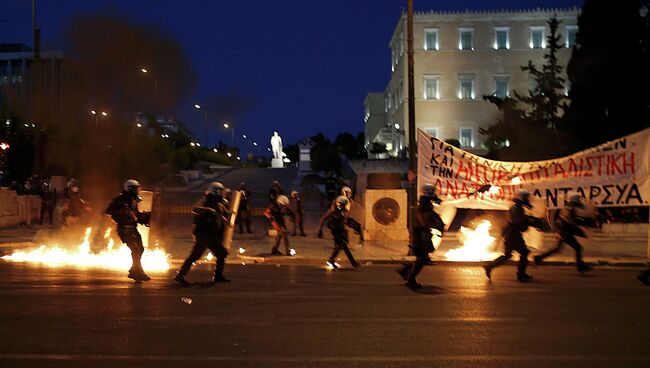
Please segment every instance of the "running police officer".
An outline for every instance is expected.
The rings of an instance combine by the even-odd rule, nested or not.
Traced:
[[[196,203],[192,210],[194,217],[194,227],[193,234],[195,242],[190,254],[187,258],[174,278],[174,280],[184,287],[190,284],[185,280],[185,276],[189,271],[193,263],[199,259],[203,254],[206,248],[210,250],[216,259],[216,266],[213,278],[211,283],[226,282],[230,282],[223,275],[225,262],[228,252],[222,244],[224,233],[227,225],[228,211],[225,204],[224,193],[225,188],[220,182],[212,182],[208,186],[203,197]]]
[[[417,282],[416,277],[427,263],[431,262],[428,254],[435,251],[432,240],[432,229],[436,230],[440,233],[434,235],[441,237],[444,230],[444,223],[439,215],[434,210],[434,204],[441,204],[441,199],[437,196],[434,185],[427,184],[423,187],[416,211],[414,227],[414,243],[412,246],[413,253],[416,257],[416,261],[411,264],[405,264],[397,271],[403,278],[406,282],[406,286],[413,289],[417,289],[423,286]]]
[[[329,211],[321,220],[320,229],[325,221],[334,239],[334,249],[327,262],[332,268],[337,269],[336,257],[341,250],[345,253],[353,267],[357,268],[361,266],[354,258],[349,248],[348,232],[345,226],[352,228],[357,233],[361,235],[361,239],[363,240],[361,225],[347,215],[350,208],[350,202],[348,198],[344,196],[338,196],[335,201],[335,208]],[[320,239],[323,235],[322,230],[319,230],[318,235]]]
[[[140,212],[138,208],[138,204],[141,200],[139,193],[140,184],[137,180],[129,179],[124,183],[123,190],[109,205],[105,213],[111,216],[112,220],[117,224],[117,231],[120,238],[130,249],[132,254],[132,266],[129,272],[128,277],[137,281],[149,281],[150,277],[145,273],[142,267],[141,260],[144,248],[141,236],[136,228],[138,223],[148,226],[152,215],[148,212]]]
[[[576,236],[581,237],[586,237],[585,233],[578,225],[588,226],[591,222],[587,219],[578,215],[577,211],[584,208],[580,195],[574,192],[570,194],[564,208],[557,212],[555,220],[556,230],[559,234],[560,238],[556,246],[543,254],[534,256],[534,263],[538,265],[542,263],[544,259],[556,253],[561,250],[564,243],[568,244],[575,251],[576,257],[576,262],[577,270],[582,273],[590,270],[593,268],[584,262],[582,256],[582,245],[577,241]]]
[[[517,280],[521,282],[526,282],[531,280],[532,276],[526,274],[526,269],[528,261],[527,257],[529,253],[527,246],[521,234],[526,231],[530,225],[541,230],[547,227],[547,224],[542,220],[526,214],[524,207],[529,209],[533,207],[530,201],[530,192],[521,189],[515,196],[513,200],[514,204],[509,210],[509,220],[503,232],[505,245],[505,254],[490,262],[483,267],[487,276],[490,280],[492,270],[512,257],[512,252],[515,251],[520,254],[518,265]]]

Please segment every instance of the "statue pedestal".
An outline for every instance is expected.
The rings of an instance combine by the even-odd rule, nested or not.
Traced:
[[[284,167],[283,160],[280,158],[273,158],[271,164],[271,168],[282,168]]]

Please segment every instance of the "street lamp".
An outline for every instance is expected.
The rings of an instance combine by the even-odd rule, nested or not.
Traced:
[[[101,111],[99,112],[95,110],[90,110],[90,114],[94,116],[95,120],[95,124],[98,125],[98,119],[100,115],[105,118],[109,115],[108,114],[106,111]]]
[[[204,108],[199,104],[194,104],[194,108],[198,110],[203,110],[204,116],[204,144],[207,148],[209,146],[208,137],[208,112],[206,108]]]
[[[234,126],[226,122],[226,123],[223,124],[224,128],[229,129],[231,129],[231,147],[235,148],[234,147]]]
[[[157,78],[154,77],[154,102],[157,103],[158,97],[158,82]],[[144,74],[149,74],[149,70],[147,68],[143,67],[141,67],[140,71]]]

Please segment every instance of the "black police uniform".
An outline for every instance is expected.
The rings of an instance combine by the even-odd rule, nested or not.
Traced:
[[[299,228],[301,236],[306,236],[304,229],[304,206],[303,202],[299,196],[294,199],[292,197],[292,201],[295,201],[296,206],[294,226],[293,227],[293,236],[297,235],[297,229]]]
[[[132,255],[132,266],[129,272],[129,277],[142,281],[146,281],[150,279],[144,272],[141,262],[141,258],[144,251],[142,239],[137,229],[137,224],[140,223],[145,225],[149,225],[150,216],[150,212],[140,212],[138,208],[138,196],[134,195],[127,191],[123,191],[120,195],[114,198],[105,212],[117,223],[117,232],[121,240],[130,248]]]
[[[329,258],[329,263],[336,268],[335,260],[338,254],[341,250],[345,253],[353,267],[360,267],[359,263],[355,260],[348,246],[349,240],[346,226],[351,228],[361,235],[361,228],[360,224],[348,216],[342,210],[336,209],[332,211],[329,211],[323,219],[327,224],[327,226],[330,230],[334,240],[334,249]],[[323,233],[319,231],[319,238]]]
[[[519,253],[520,257],[517,269],[517,279],[520,281],[526,281],[533,278],[525,273],[528,261],[527,258],[529,251],[521,233],[527,230],[530,225],[539,228],[543,228],[543,221],[534,217],[525,214],[523,201],[515,201],[515,203],[509,210],[509,221],[503,232],[505,245],[505,254],[490,262],[484,267],[488,278],[490,278],[492,269],[502,264],[512,257],[512,252],[515,251]]]
[[[242,193],[239,206],[237,218],[239,229],[240,234],[243,234],[244,230],[244,223],[248,233],[252,233],[251,227],[250,202],[251,192],[243,186],[240,190],[241,194]]]
[[[436,196],[435,197],[421,196],[416,211],[414,227],[414,242],[412,249],[416,259],[412,264],[405,264],[397,271],[407,282],[407,286],[421,286],[416,282],[416,277],[426,264],[430,263],[429,254],[435,251],[432,240],[431,228],[440,231],[441,235],[444,230],[444,223],[439,215],[434,211],[432,202],[440,204],[441,200]]]
[[[285,250],[287,255],[290,255],[290,249],[287,232],[286,222],[284,216],[289,216],[295,222],[295,214],[288,207],[282,207],[275,202],[269,204],[265,211],[265,216],[271,220],[273,226],[277,232],[276,242],[272,249],[272,254],[280,254],[279,249],[280,243],[284,240]]]
[[[182,279],[189,271],[192,266],[193,262],[197,261],[203,254],[207,247],[216,258],[216,266],[213,278],[213,282],[229,281],[223,275],[225,260],[228,255],[228,251],[223,246],[223,238],[226,226],[228,211],[223,200],[219,197],[209,194],[198,201],[193,208],[194,220],[194,228],[193,233],[195,242],[190,254],[181,267],[176,277]]]
[[[40,195],[41,199],[40,223],[41,225],[44,223],[45,215],[48,214],[50,226],[53,224],[53,212],[56,205],[56,192],[48,189],[42,191]]]
[[[544,259],[556,253],[561,250],[564,243],[568,244],[572,248],[574,249],[576,256],[576,265],[579,272],[584,272],[590,270],[590,266],[584,263],[582,256],[582,245],[577,241],[576,236],[585,237],[585,233],[578,225],[589,225],[589,221],[577,215],[575,206],[568,206],[559,211],[555,219],[556,228],[560,236],[557,246],[542,254],[534,257],[534,262],[539,265]]]
[[[275,203],[279,195],[284,195],[284,191],[280,185],[276,185],[272,185],[271,189],[269,191],[269,203]]]

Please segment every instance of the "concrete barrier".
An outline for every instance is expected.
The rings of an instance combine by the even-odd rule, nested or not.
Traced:
[[[18,196],[14,191],[6,189],[0,189],[0,228],[13,227],[23,224],[31,225],[32,221],[38,221],[40,217],[40,210],[41,200],[39,196],[33,195]]]
[[[644,235],[648,234],[648,224],[642,223],[607,223],[602,225],[602,233],[609,234],[633,234]]]

